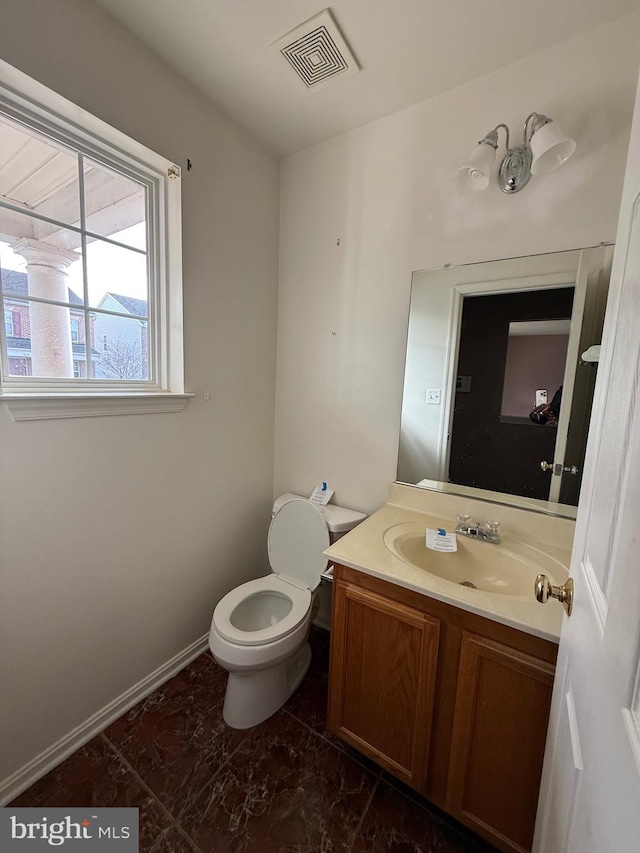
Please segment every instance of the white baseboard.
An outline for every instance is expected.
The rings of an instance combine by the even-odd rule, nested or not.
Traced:
[[[133,686],[14,773],[0,783],[0,806],[4,806],[71,755],[130,709],[190,663],[206,649],[208,644],[208,634],[206,634]]]

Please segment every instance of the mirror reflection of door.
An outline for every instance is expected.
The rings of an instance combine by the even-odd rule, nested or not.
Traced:
[[[536,423],[528,416],[538,403],[535,391],[546,390],[549,404],[563,382],[574,294],[574,287],[464,297],[457,369],[458,378],[450,442],[449,480],[457,484],[544,500],[549,498],[551,473],[541,470],[541,461],[553,462],[557,433],[557,419],[547,423]]]
[[[529,505],[564,516],[561,504],[566,505],[568,518],[577,504],[597,366],[595,362],[583,364],[580,355],[600,342],[607,297],[612,251],[610,245],[561,252],[417,271],[413,274],[408,330],[397,473],[398,481],[447,492],[469,494],[487,495],[492,500],[521,505],[524,494]],[[472,487],[457,482],[451,473],[458,461],[457,451],[451,452],[454,409],[463,406],[462,396],[473,386],[474,357],[469,368],[458,367],[460,329],[465,299],[525,293],[544,304],[553,293],[563,289],[574,290],[565,372],[560,384],[554,375],[534,380],[534,391],[544,387],[549,400],[562,383],[564,400],[557,427],[544,427],[524,421],[529,429],[521,428],[524,444],[543,439],[544,432],[533,433],[547,429],[548,453],[535,458],[535,476],[547,484],[542,499],[534,499],[530,488],[525,491],[511,482],[508,492],[500,488]],[[505,360],[495,369],[499,379],[490,395],[499,429],[508,425],[502,406],[505,394]],[[486,428],[487,446],[479,441],[473,447],[475,457],[498,463],[504,448],[496,441],[496,428]],[[549,313],[509,317],[502,327],[503,360],[514,331],[521,322],[549,323]],[[491,349],[496,338],[490,311],[477,352]],[[548,471],[537,473],[542,460],[552,465]],[[455,442],[463,455],[469,452],[463,443]],[[566,473],[565,468],[579,470],[577,475]],[[552,319],[559,319],[556,310],[551,311]],[[536,404],[534,395],[530,403],[528,411]],[[550,440],[553,434],[556,438],[554,447]],[[456,395],[457,378],[461,382]]]

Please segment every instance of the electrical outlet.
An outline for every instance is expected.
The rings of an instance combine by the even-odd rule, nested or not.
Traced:
[[[440,405],[441,401],[441,389],[427,389],[426,396],[426,400],[427,404]]]

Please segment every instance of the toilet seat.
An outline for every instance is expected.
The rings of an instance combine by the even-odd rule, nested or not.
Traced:
[[[220,636],[234,644],[251,646],[262,645],[284,637],[295,630],[308,615],[311,602],[311,592],[308,588],[302,589],[282,579],[275,574],[247,582],[232,590],[222,598],[214,610],[213,623]],[[291,610],[272,624],[256,630],[244,630],[233,624],[232,619],[237,608],[254,596],[261,596],[266,600],[269,594],[287,599],[291,602]]]
[[[320,577],[328,563],[322,552],[330,545],[329,529],[320,510],[306,499],[294,497],[280,508],[273,517],[269,529],[267,542],[269,559],[273,574],[243,584],[226,594],[214,609],[213,628],[221,638],[237,646],[260,646],[275,644],[295,631],[310,614],[312,592],[320,582]]]
[[[328,559],[322,554],[330,545],[329,529],[320,508],[305,498],[294,498],[283,505],[273,517],[268,531],[267,546],[269,561],[273,572],[296,586],[313,590],[319,585],[321,577],[328,564]]]

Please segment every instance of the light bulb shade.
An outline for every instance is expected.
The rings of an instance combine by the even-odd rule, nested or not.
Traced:
[[[496,156],[496,149],[491,145],[483,142],[477,145],[465,165],[458,170],[458,181],[467,189],[477,191],[485,190],[489,185],[491,169]]]
[[[555,122],[550,121],[533,133],[530,142],[532,157],[531,174],[536,175],[544,175],[562,166],[573,154],[576,148],[576,142],[564,134]]]

